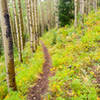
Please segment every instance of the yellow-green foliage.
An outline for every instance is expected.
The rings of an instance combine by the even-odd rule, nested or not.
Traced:
[[[45,35],[44,35],[42,39],[45,40],[45,43],[49,49],[52,58],[53,64],[54,67],[50,70],[52,71],[56,71],[56,73],[54,77],[50,78],[49,91],[46,96],[47,96],[48,100],[91,100],[97,100],[98,95],[97,92],[96,85],[92,83],[95,79],[94,77],[95,75],[92,69],[93,66],[99,66],[100,64],[100,21],[100,11],[96,13],[90,13],[88,17],[85,18],[84,28],[85,29],[81,30],[80,26],[76,29],[75,30],[73,26],[66,26],[57,30],[56,29],[49,32]]]
[[[10,92],[7,96],[7,86],[5,81],[6,77],[6,74],[4,62],[4,57],[1,57],[0,60],[0,100],[2,100],[5,96],[5,100],[25,100],[26,96],[26,92],[27,92],[29,87],[32,85],[34,85],[35,80],[36,80],[38,75],[42,70],[42,65],[44,61],[42,49],[41,51],[42,48],[39,46],[35,54],[32,53],[30,48],[30,44],[28,43],[27,43],[24,50],[23,55],[23,63],[21,64],[18,59],[18,54],[16,54],[17,53],[15,49],[15,60],[16,72],[16,80],[17,84],[18,92]]]

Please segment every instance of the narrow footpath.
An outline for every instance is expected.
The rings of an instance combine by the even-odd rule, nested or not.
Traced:
[[[40,74],[40,77],[37,81],[35,86],[30,88],[28,94],[27,99],[30,100],[44,100],[44,96],[43,96],[47,91],[48,93],[48,89],[49,79],[48,81],[49,77],[50,77],[54,75],[55,74],[50,71],[50,70],[52,67],[52,61],[47,48],[42,41],[40,42],[43,50],[44,56],[45,61],[43,65],[43,72],[44,73]]]
[[[96,82],[95,82],[97,85],[98,91],[97,92],[100,98],[100,66],[94,66],[93,69],[94,75],[95,73]]]

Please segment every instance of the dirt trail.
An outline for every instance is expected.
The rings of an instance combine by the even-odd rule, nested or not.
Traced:
[[[49,81],[48,78],[54,75],[53,74],[53,73],[50,72],[50,68],[52,68],[52,63],[51,58],[49,54],[48,50],[42,41],[40,42],[41,44],[43,49],[44,57],[45,61],[43,65],[43,74],[40,74],[40,77],[37,81],[35,86],[30,88],[29,91],[27,99],[30,100],[43,100],[43,96],[48,90],[48,85]]]
[[[100,66],[94,66],[93,69],[94,73],[95,73],[96,82],[99,92],[98,90],[99,97],[100,95]]]

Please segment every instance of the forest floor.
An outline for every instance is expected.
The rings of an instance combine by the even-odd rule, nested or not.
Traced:
[[[93,66],[93,71],[95,75],[96,80],[95,84],[96,83],[98,88],[100,88],[100,66]],[[99,93],[100,95],[100,90]]]
[[[48,84],[49,82],[48,77],[50,77],[54,75],[54,73],[50,71],[50,68],[52,68],[52,61],[47,48],[41,40],[41,44],[43,49],[44,57],[45,61],[43,65],[43,73],[41,74],[40,75],[37,81],[35,86],[31,87],[29,90],[28,96],[28,100],[42,100],[43,99],[42,95],[44,95],[48,90]]]

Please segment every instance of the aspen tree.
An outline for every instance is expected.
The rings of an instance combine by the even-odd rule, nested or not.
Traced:
[[[83,28],[84,24],[84,0],[80,0],[80,20],[82,28]]]
[[[34,0],[34,4],[35,10],[34,8],[35,12],[35,22],[36,28],[35,26],[36,30],[35,28],[36,32],[36,36],[35,34],[36,38],[36,49],[39,42],[38,35],[39,35],[38,31],[39,33],[38,28],[38,13],[37,4],[37,0]]]
[[[93,0],[93,8],[96,13],[97,11],[97,0]]]
[[[11,31],[13,40],[13,44],[14,42],[17,47],[17,38],[15,25],[15,21],[13,17],[14,14],[10,11],[12,10],[11,7],[10,3],[11,3],[9,0],[8,5],[8,10],[10,18]]]
[[[30,35],[30,26],[29,21],[29,17],[28,14],[29,16],[28,11],[27,0],[25,0],[26,9],[27,15],[27,31]]]
[[[6,3],[8,3],[8,10],[10,23],[12,36],[13,41],[14,43],[14,39],[13,28],[13,21],[11,17],[12,17],[11,14],[10,5],[10,1]]]
[[[13,25],[13,28],[14,40],[15,45],[18,47],[17,42],[17,38],[16,27],[15,18],[13,17],[13,22],[12,21]],[[13,11],[13,15],[14,16],[14,12]]]
[[[40,1],[38,0],[38,24],[39,34],[39,38],[42,34],[41,33],[41,27],[40,14],[40,8],[39,10],[40,5]]]
[[[20,34],[19,25],[18,17],[16,8],[16,4],[15,0],[11,1],[13,2],[13,5],[14,15],[16,27],[17,38],[18,46],[19,58],[20,62],[22,62],[22,60],[23,62],[22,57],[21,44]]]
[[[33,37],[33,42],[34,46],[33,44],[34,49],[34,53],[36,50],[36,28],[35,30],[36,25],[35,22],[36,24],[35,19],[35,9],[34,2],[36,1],[32,0],[31,1],[31,5],[32,17],[32,23],[33,27],[32,25]]]
[[[88,14],[88,0],[83,1],[85,2],[85,4],[84,11],[87,16]]]
[[[40,16],[41,25],[41,29],[42,35],[44,33],[45,27],[45,23],[44,19],[45,21],[44,16],[44,7],[42,2],[40,2],[40,14],[41,18]]]
[[[75,20],[74,24],[75,28],[77,27],[78,23],[78,0],[74,0],[75,12],[74,10],[75,15],[73,16],[75,16]]]
[[[38,35],[38,43],[39,45],[39,41],[40,31],[40,25],[39,27],[40,22],[39,11],[39,7],[38,9],[39,4],[38,0],[37,0],[36,5],[37,3],[37,12],[36,10],[37,14],[37,23]]]
[[[33,0],[33,12],[32,10],[33,14],[34,27],[34,50],[36,51],[38,43],[38,22],[37,18],[38,20],[37,11],[37,0]]]
[[[32,1],[28,0],[27,4],[28,8],[27,6],[28,10],[29,19],[30,29],[30,36],[31,48],[32,52],[36,51],[34,50],[33,41],[34,43],[33,38],[33,33],[34,35],[33,30],[33,25],[32,20],[31,7],[31,2]]]
[[[11,87],[12,90],[17,90],[16,86],[15,77],[15,72],[14,61],[13,48],[13,44],[11,30],[9,17],[7,5],[7,0],[0,0],[0,14],[1,26],[3,39],[4,45],[5,60],[6,67],[7,77],[8,92],[9,91]]]
[[[55,23],[57,29],[59,26],[59,21],[58,12],[58,8],[59,0],[56,0],[54,1],[55,3],[54,7],[55,5]]]
[[[21,41],[21,51],[23,51],[24,47],[23,38],[23,34],[24,30],[23,27],[24,29],[23,24],[22,11],[21,4],[21,0],[18,0],[18,10],[19,22],[20,35]]]
[[[51,15],[52,17],[51,12],[51,0],[47,0],[47,12],[48,16],[47,14],[48,18],[48,30],[52,29],[51,28]]]
[[[88,0],[88,5],[87,3],[88,7],[88,14],[91,10],[91,0]]]

